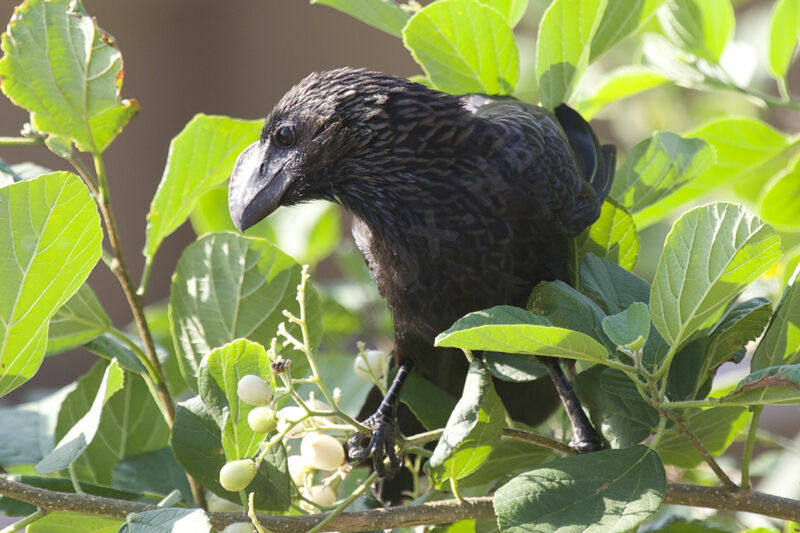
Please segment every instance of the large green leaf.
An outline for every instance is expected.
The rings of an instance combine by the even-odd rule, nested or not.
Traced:
[[[229,461],[252,457],[258,450],[258,444],[264,436],[254,432],[247,423],[247,415],[254,408],[240,400],[237,393],[237,384],[242,377],[251,374],[267,379],[271,376],[270,363],[263,346],[245,339],[240,339],[213,350],[203,361],[201,367],[201,376],[206,370],[224,395],[227,403],[224,415],[222,442],[226,457]],[[212,408],[203,397],[207,409],[211,412]],[[201,397],[203,391],[201,386]]]
[[[690,429],[713,456],[721,455],[733,442],[738,434],[745,428],[750,418],[747,409],[739,407],[718,407],[694,412],[689,416],[687,423]],[[693,468],[704,460],[690,440],[680,432],[678,428],[673,426],[665,431],[656,448],[664,463],[676,465],[685,468]]]
[[[713,62],[718,62],[725,46],[733,35],[735,24],[735,15],[730,0],[667,0],[664,6],[658,13],[662,28],[667,36],[675,43],[688,52]]]
[[[485,485],[494,481],[515,475],[558,457],[557,452],[529,442],[509,438],[500,440],[493,448],[488,457],[478,470],[459,481],[459,486],[468,487]]]
[[[13,184],[0,189],[0,256],[0,363],[0,397],[23,383],[38,371],[46,349],[48,325],[52,316],[81,286],[100,257],[102,233],[98,212],[89,192],[76,175],[61,172],[40,176],[34,179]]]
[[[117,518],[110,518],[87,514],[63,511],[54,511],[49,513],[44,517],[29,525],[26,529],[26,533],[62,533],[69,532],[94,533],[117,533],[124,524],[124,520]]]
[[[592,253],[599,257],[613,262],[628,270],[632,270],[636,265],[640,245],[636,225],[632,216],[625,208],[613,201],[606,200],[602,205],[600,218],[575,239],[576,249],[576,259],[580,262],[588,253]]]
[[[753,298],[732,307],[710,334],[708,347],[704,363],[704,369],[700,373],[700,378],[705,380],[709,372],[724,362],[732,358],[736,360],[736,354],[744,351],[745,344],[758,338],[762,333],[770,320],[772,313],[772,308],[769,302],[762,298]]]
[[[650,300],[650,309],[653,323],[666,341],[674,345],[682,343],[719,316],[729,302],[747,285],[777,262],[781,254],[781,240],[775,231],[738,204],[716,203],[696,208],[684,214],[674,225],[668,237],[654,277]]]
[[[800,403],[800,363],[791,365],[771,366],[754,372],[743,379],[732,392],[720,399],[721,404],[731,403],[737,405],[791,404]]]
[[[534,287],[527,303],[527,308],[539,316],[546,318],[555,326],[581,332],[606,345],[611,351],[616,347],[609,342],[603,331],[602,322],[606,315],[603,311],[593,300],[561,281],[541,282]]]
[[[669,81],[666,76],[649,66],[635,65],[626,65],[610,72],[601,80],[591,94],[582,97],[582,99],[575,103],[574,107],[586,120],[590,120],[596,113],[609,104],[616,101],[662,85]],[[625,4],[625,2],[612,2],[611,5]]]
[[[773,366],[790,365],[800,362],[800,280],[796,276],[787,287],[766,331],[755,352],[751,367],[753,371]]]
[[[330,6],[385,32],[399,37],[403,28],[411,15],[408,11],[402,9],[400,5],[393,0],[311,0],[312,4],[321,4]]]
[[[784,78],[792,61],[795,50],[800,42],[800,4],[795,0],[776,0],[771,17],[769,41],[769,69],[773,76],[779,80]]]
[[[591,43],[600,24],[606,7],[606,0],[555,0],[545,12],[540,22],[536,52],[536,76],[539,81],[540,97],[543,106],[553,109],[561,103],[569,100],[575,86],[589,63]]]
[[[655,513],[661,505],[666,489],[666,477],[663,466],[656,453],[645,446],[636,446],[628,449],[610,450],[559,459],[545,466],[517,476],[497,491],[493,501],[500,529],[505,532],[514,533],[526,531],[572,533],[608,533],[629,531]]]
[[[289,257],[264,240],[230,233],[204,235],[184,250],[173,277],[169,311],[170,321],[184,375],[188,377],[196,376],[201,359],[212,350],[240,338],[246,338],[268,346],[280,323],[286,320],[281,310],[288,309],[297,314],[296,290],[300,281],[300,267]],[[313,291],[309,286],[305,292],[311,342],[315,347],[321,336],[317,299],[312,297]],[[302,338],[295,327],[295,337]]]
[[[476,0],[480,3],[488,6],[494,9],[502,15],[507,22],[509,26],[513,28],[522,18],[527,8],[529,0]]]
[[[450,328],[436,337],[435,346],[475,350],[486,350],[499,352],[560,357],[597,362],[601,362],[609,356],[606,348],[592,337],[576,331],[552,326],[547,319],[521,309],[505,306],[497,306],[486,310],[471,313],[460,319]]]
[[[80,457],[91,443],[97,434],[104,405],[116,393],[123,388],[124,380],[124,372],[115,360],[108,365],[102,364],[97,366],[102,373],[97,387],[92,387],[92,383],[87,380],[83,382],[89,388],[93,388],[95,392],[89,406],[88,410],[82,410],[82,416],[73,418],[69,428],[61,438],[55,448],[35,466],[37,473],[52,473],[66,468]],[[62,407],[62,411],[72,408],[73,404],[68,397]],[[85,392],[77,388],[71,396],[81,395]],[[101,373],[96,371],[94,376],[90,375],[90,379]],[[74,415],[70,411],[67,416]]]
[[[235,503],[240,503],[239,494],[226,491],[219,483],[219,471],[226,462],[221,440],[221,432],[213,417],[209,414],[199,397],[194,397],[177,405],[171,443],[176,459],[198,482],[217,495]],[[278,444],[267,454],[255,478],[245,490],[255,493],[255,508],[263,510],[286,510],[290,503],[290,481],[288,473],[286,451],[282,444]]]
[[[238,155],[258,137],[262,121],[247,121],[218,116],[208,116],[198,113],[171,142],[164,172],[148,212],[147,237],[144,252],[147,257],[152,258],[163,240],[185,221],[194,208],[201,196],[218,186],[228,178]]]
[[[112,487],[140,494],[148,493],[153,494],[166,495],[177,489],[182,493],[183,502],[189,504],[193,502],[191,490],[184,470],[177,462],[170,447],[166,447],[134,455],[120,461],[115,465],[112,471]]]
[[[649,335],[651,323],[647,304],[640,302],[635,302],[625,310],[619,313],[605,317],[602,322],[602,328],[612,342],[619,346],[631,349],[637,349],[644,345]]]
[[[663,209],[657,206],[658,202],[689,182],[713,165],[715,158],[714,148],[701,139],[686,139],[669,132],[659,132],[652,137],[637,144],[631,151],[625,161],[617,171],[610,195],[632,213],[638,227],[642,227],[657,220],[666,214]]]
[[[6,33],[2,38],[2,50],[6,53],[0,63],[0,89],[16,104],[31,112],[31,123],[36,130],[71,139],[80,150],[97,154],[102,153],[138,109],[138,104],[131,100],[121,100],[119,94],[123,76],[122,57],[112,37],[98,28],[93,18],[88,15],[79,1],[67,0],[27,0],[17,8]]]
[[[591,61],[593,61],[625,37],[640,28],[663,2],[665,0],[614,0],[608,3],[599,26],[591,44]]]
[[[443,91],[458,94],[475,92],[495,95],[500,94],[511,94],[516,86],[519,73],[518,53],[515,39],[509,25],[497,11],[485,5],[469,0],[440,0],[423,8],[412,17],[402,31],[404,44],[436,88]]]
[[[602,308],[606,314],[615,314],[624,310],[635,302],[649,303],[650,294],[650,285],[643,279],[615,263],[605,260],[590,253],[583,260],[580,265],[578,289],[586,294]]]
[[[63,352],[83,345],[109,330],[111,326],[110,320],[88,284],[84,284],[55,314],[51,320],[48,333],[47,350],[47,355]]]
[[[797,231],[800,227],[800,219],[797,215],[800,211],[800,162],[789,172],[781,175],[765,187],[765,191],[759,200],[758,212],[767,222],[787,231]]]
[[[493,386],[491,376],[482,361],[476,360],[471,363],[465,382],[462,396],[451,413],[442,435],[429,461],[434,482],[440,483],[450,478],[461,479],[478,469],[488,457],[494,446],[499,442],[505,419],[505,412],[502,403]]]
[[[431,430],[444,427],[457,402],[454,397],[424,378],[415,373],[411,373],[400,393],[400,400],[410,409],[425,428]]]

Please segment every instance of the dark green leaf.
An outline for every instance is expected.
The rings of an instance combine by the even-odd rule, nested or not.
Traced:
[[[411,373],[400,393],[400,399],[414,414],[427,430],[432,430],[444,427],[457,402],[456,398],[424,378],[416,374]]]
[[[52,316],[79,290],[100,257],[102,234],[97,208],[88,190],[78,177],[69,173],[61,172],[46,175],[0,188],[0,259],[0,382],[0,397],[32,377],[40,366],[46,349],[48,325]]]
[[[680,344],[714,321],[718,319],[724,308],[743,288],[772,266],[781,256],[781,241],[776,232],[741,206],[727,203],[715,203],[694,209],[684,214],[674,225],[667,239],[654,279],[651,291],[650,308],[653,323],[666,341],[672,344]]]
[[[116,533],[125,522],[118,518],[110,518],[88,514],[82,514],[73,512],[61,511],[53,511],[41,519],[36,521],[27,527],[26,533],[64,533],[70,531],[74,531],[82,533]]]
[[[128,517],[127,523],[119,529],[119,533],[171,533],[179,531],[189,531],[199,533],[211,533],[211,525],[208,517],[202,509],[161,508],[156,510],[140,512]]]
[[[608,336],[610,340],[618,346],[625,347],[634,350],[638,349],[643,346],[649,336],[650,328],[650,317],[647,304],[640,302],[636,302],[620,313],[605,317],[602,321],[602,328]]]
[[[632,304],[636,302],[648,303],[650,296],[650,286],[646,281],[616,264],[598,257],[593,254],[588,254],[580,264],[579,277],[579,290],[586,294],[602,308],[606,314],[616,314],[626,309]]]
[[[83,345],[85,349],[108,360],[116,358],[123,369],[135,372],[142,375],[146,374],[147,370],[133,351],[129,345],[124,342],[116,335],[109,333],[105,333]]]
[[[311,0],[312,4],[321,4],[330,6],[385,32],[399,37],[403,28],[411,15],[408,11],[402,9],[400,5],[393,0]]]
[[[603,204],[600,216],[596,222],[575,239],[577,250],[577,258],[580,263],[589,252],[613,262],[629,270],[633,269],[637,261],[639,249],[639,242],[635,221],[626,209],[612,200],[608,200]]]
[[[533,289],[527,304],[527,308],[534,313],[547,319],[556,326],[581,332],[586,334],[603,343],[608,343],[608,340],[604,334],[601,322],[606,315],[599,306],[590,299],[562,281],[541,282]],[[613,349],[613,344],[607,346]]]
[[[525,471],[557,457],[557,453],[552,450],[528,442],[512,439],[501,439],[493,448],[488,457],[478,470],[459,481],[459,486],[466,487],[481,486]]]
[[[514,533],[526,531],[576,533],[608,533],[629,531],[654,514],[660,508],[666,489],[666,475],[657,454],[644,445],[620,450],[605,450],[595,453],[558,459],[545,466],[517,476],[497,491],[493,500],[500,528],[504,532]]]
[[[436,88],[442,91],[458,94],[466,93],[511,94],[516,86],[519,70],[517,46],[511,29],[500,13],[485,5],[469,0],[440,0],[426,6],[413,16],[402,31],[404,44]]]
[[[193,501],[191,490],[185,472],[175,459],[171,448],[167,447],[130,456],[118,462],[114,467],[111,474],[112,484],[115,488],[132,492],[166,495],[176,489],[181,492],[184,503],[191,505]]]
[[[790,365],[800,361],[800,279],[796,275],[787,287],[766,331],[755,352],[751,366],[752,370],[757,370],[772,366],[785,365]]]
[[[763,298],[753,298],[732,307],[710,334],[710,343],[708,347],[706,358],[706,365],[707,370],[701,373],[705,376],[708,370],[713,369],[729,359],[749,342],[758,338],[764,330],[768,323],[772,314],[772,308],[769,302]]]
[[[692,413],[688,420],[688,426],[713,456],[721,455],[732,443],[738,434],[745,428],[750,417],[747,409],[739,407],[718,407]],[[664,463],[677,465],[683,468],[693,468],[703,461],[702,457],[688,438],[681,433],[678,428],[673,426],[665,431],[656,448]]]
[[[441,483],[450,478],[461,479],[478,469],[488,457],[493,448],[499,441],[505,419],[505,411],[492,383],[491,376],[482,361],[476,360],[470,364],[461,399],[457,403],[448,420],[443,433],[428,463],[435,483]]]
[[[51,320],[48,332],[47,355],[63,352],[83,345],[107,331],[111,326],[110,320],[100,304],[91,288],[88,284],[84,284],[55,314]]]
[[[504,381],[517,382],[525,382],[534,380],[548,375],[548,369],[537,358],[533,358],[526,355],[519,355],[494,352],[484,352],[483,358],[488,370],[496,377]]]
[[[13,407],[6,407],[0,408],[0,427],[7,428],[14,428],[13,431],[0,432],[0,466],[8,470],[15,466],[26,465],[32,465],[38,462],[53,449],[55,442],[55,430],[57,413],[64,399],[73,387],[69,385],[39,400],[20,404]]]
[[[738,405],[792,404],[800,403],[800,364],[774,366],[755,371],[740,381],[735,390],[720,399],[721,403],[734,403]]]

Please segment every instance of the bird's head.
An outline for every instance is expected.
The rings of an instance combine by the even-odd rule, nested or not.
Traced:
[[[384,175],[389,167],[413,160],[413,154],[419,152],[420,135],[410,130],[428,120],[441,108],[461,109],[460,103],[450,97],[407,80],[380,73],[357,69],[343,68],[336,70],[311,74],[286,93],[267,117],[260,138],[241,153],[232,172],[229,190],[229,208],[232,219],[240,230],[247,229],[269,215],[281,205],[290,205],[314,199],[339,199],[353,182],[364,191],[364,176]],[[376,188],[375,181],[370,181],[369,187]]]

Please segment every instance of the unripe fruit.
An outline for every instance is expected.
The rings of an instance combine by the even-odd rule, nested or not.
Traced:
[[[250,374],[242,377],[237,384],[237,393],[240,400],[249,405],[258,406],[269,404],[273,397],[273,392],[269,385],[264,382],[260,377]]]
[[[354,373],[358,378],[371,383],[375,379],[379,379],[383,376],[384,366],[384,362],[389,355],[379,350],[368,350],[362,355],[360,354],[356,356],[353,369]]]
[[[293,455],[288,457],[287,461],[288,465],[288,471],[291,478],[298,487],[303,487],[303,478],[305,474],[311,470],[308,466],[303,458],[299,455]]]
[[[251,523],[240,522],[228,525],[221,533],[252,533],[255,531]]]
[[[248,424],[253,431],[257,433],[269,433],[276,429],[278,423],[276,413],[270,408],[266,406],[259,406],[250,411],[247,418]]]
[[[336,493],[330,486],[324,485],[315,485],[310,488],[308,497],[315,503],[322,506],[330,506],[334,504],[336,500]]]
[[[340,442],[328,435],[319,433],[312,433],[303,438],[301,445],[301,456],[307,465],[320,470],[334,470],[341,466],[344,462],[345,457],[344,450]]]
[[[226,463],[220,470],[219,479],[221,486],[230,492],[237,492],[245,488],[252,481],[256,474],[255,462],[251,459],[243,459]]]

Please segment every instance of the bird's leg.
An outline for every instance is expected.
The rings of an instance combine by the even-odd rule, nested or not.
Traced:
[[[392,477],[400,467],[400,462],[395,452],[394,448],[396,437],[399,431],[395,415],[400,391],[413,365],[410,361],[405,361],[399,365],[398,371],[391,385],[376,412],[362,423],[371,428],[373,432],[371,436],[358,432],[352,435],[347,443],[347,450],[349,458],[354,461],[361,462],[372,456],[375,471],[382,477]],[[384,464],[384,457],[389,457],[390,465],[388,472]],[[362,446],[362,442],[369,437],[369,441],[366,447]]]
[[[540,361],[546,366],[570,421],[573,432],[573,438],[570,444],[578,453],[586,453],[602,450],[602,440],[584,412],[570,382],[565,377],[556,358],[539,356]]]

